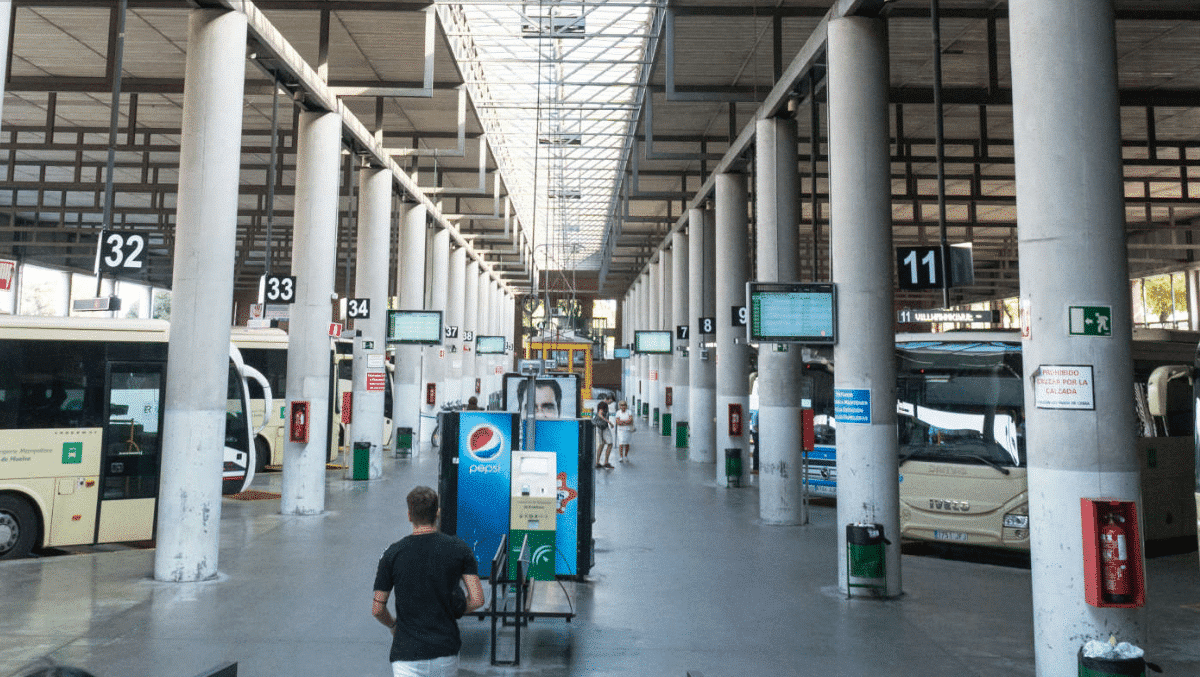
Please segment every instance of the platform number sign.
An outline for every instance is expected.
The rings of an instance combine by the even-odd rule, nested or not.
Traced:
[[[289,304],[295,302],[296,290],[296,276],[277,276],[271,275],[265,277],[265,282],[264,297],[267,303],[280,304]]]
[[[676,330],[676,339],[685,341],[689,338],[690,329],[689,325],[677,325]]]
[[[899,288],[903,290],[934,289],[939,289],[943,287],[943,278],[942,259],[939,246],[920,246],[918,247],[897,247],[897,265]]]
[[[104,231],[101,235],[99,243],[99,254],[98,259],[100,272],[113,273],[125,272],[143,269],[145,265],[144,257],[146,252],[146,236],[141,233],[122,231]]]
[[[475,332],[472,330],[464,330],[463,334],[465,334],[463,338],[464,342],[473,342],[475,338]]]
[[[353,298],[348,300],[347,309],[347,313],[350,318],[357,319],[370,319],[370,298]]]
[[[732,327],[743,327],[747,325],[748,319],[748,310],[746,306],[743,305],[739,306],[732,306],[731,311]]]
[[[700,328],[700,334],[705,335],[714,334],[716,327],[716,317],[701,317],[699,322]]]
[[[455,325],[447,325],[444,329],[445,338],[450,339],[454,339],[458,338],[459,331],[459,327]]]

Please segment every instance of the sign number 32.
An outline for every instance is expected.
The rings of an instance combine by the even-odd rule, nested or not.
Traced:
[[[144,267],[143,256],[145,252],[146,244],[145,234],[131,232],[108,231],[103,234],[100,243],[99,264],[101,272],[116,272],[124,270],[140,269]]]

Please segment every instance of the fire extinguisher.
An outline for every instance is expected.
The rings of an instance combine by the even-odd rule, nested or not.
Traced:
[[[1101,545],[1102,585],[1103,596],[1107,602],[1119,604],[1132,602],[1133,598],[1132,584],[1129,566],[1128,540],[1124,524],[1125,520],[1123,516],[1109,513],[1106,523],[1100,527]]]

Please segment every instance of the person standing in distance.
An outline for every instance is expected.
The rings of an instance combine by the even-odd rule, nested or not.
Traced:
[[[623,400],[618,403],[618,409],[613,418],[616,428],[616,441],[618,446],[619,458],[620,462],[628,462],[630,447],[630,438],[635,429],[633,412],[628,409],[627,402]]]
[[[470,547],[458,537],[437,531],[438,494],[427,486],[418,486],[407,495],[408,517],[414,533],[389,546],[379,561],[374,587],[372,615],[393,633],[390,656],[394,677],[455,677],[458,672],[458,654],[462,643],[456,619],[484,605],[484,596],[478,573],[478,564]],[[396,598],[394,619],[387,607],[387,601],[394,590]],[[465,596],[459,582],[467,587]]]
[[[612,469],[615,467],[609,462],[613,444],[613,422],[610,416],[610,408],[614,398],[610,392],[597,404],[595,418],[603,423],[596,423],[597,443],[596,468],[603,468]]]

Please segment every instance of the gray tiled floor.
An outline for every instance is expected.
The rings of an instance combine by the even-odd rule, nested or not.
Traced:
[[[968,676],[1033,674],[1028,570],[905,555],[903,566],[905,596],[894,601],[846,600],[836,592],[834,508],[815,505],[809,527],[770,527],[758,523],[756,488],[726,489],[711,481],[713,468],[681,461],[665,439],[643,431],[635,439],[633,461],[597,476],[596,566],[587,582],[574,586],[575,621],[538,620],[525,631],[521,668],[490,668],[487,623],[464,619],[463,675],[639,675],[681,677],[694,670],[708,677],[775,675]],[[408,489],[419,482],[436,486],[436,459],[427,454],[413,460],[386,461],[386,479],[369,483],[344,481],[334,470],[328,476],[328,513],[313,518],[277,515],[278,501],[223,501],[220,580],[197,585],[153,582],[151,551],[115,550],[0,564],[0,677],[11,674],[42,654],[87,668],[100,677],[189,677],[224,661],[238,661],[240,676],[387,676],[388,633],[369,616],[374,564],[385,545],[408,532],[403,500]],[[1148,653],[1173,675],[1200,675],[1200,584],[1195,553],[1149,561],[1151,635]],[[279,474],[257,478],[255,489],[277,489]]]

